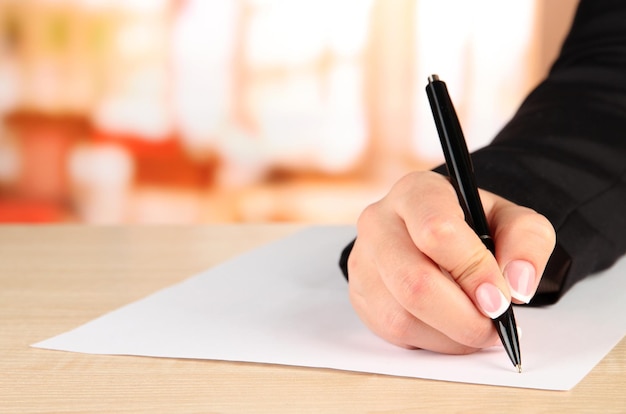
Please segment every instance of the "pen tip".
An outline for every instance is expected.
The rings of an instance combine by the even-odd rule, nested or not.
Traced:
[[[517,364],[516,367],[518,371],[518,373],[522,373],[522,368],[521,364]]]
[[[436,74],[432,74],[432,75],[428,77],[429,84],[430,83],[431,83],[435,81],[439,81],[439,76]]]

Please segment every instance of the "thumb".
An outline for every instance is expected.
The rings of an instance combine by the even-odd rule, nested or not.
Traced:
[[[432,260],[454,280],[482,313],[492,319],[496,318],[506,311],[511,302],[511,297],[508,285],[505,280],[495,257],[471,228],[464,219],[456,215],[435,215],[420,223],[420,231],[412,234],[414,241],[418,248]]]

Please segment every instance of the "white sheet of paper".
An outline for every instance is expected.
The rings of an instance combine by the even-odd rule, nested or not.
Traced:
[[[495,348],[464,356],[443,355],[421,350],[405,350],[386,343],[368,331],[354,313],[347,296],[347,285],[338,268],[338,253],[354,236],[354,228],[341,226],[320,226],[306,229],[288,237],[261,247],[119,309],[66,333],[33,345],[40,348],[99,354],[113,354],[239,361],[314,367],[451,381],[541,389],[566,390],[573,388],[621,339],[626,331],[626,258],[608,271],[578,283],[558,304],[545,308],[516,308],[517,323],[523,330],[521,345],[524,372],[520,374],[515,371],[502,348]]]

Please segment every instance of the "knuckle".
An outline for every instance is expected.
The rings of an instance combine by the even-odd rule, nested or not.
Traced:
[[[411,329],[413,328],[412,317],[409,313],[401,309],[388,312],[381,319],[381,335],[389,342],[397,344],[405,344],[411,341],[408,340],[412,335]]]
[[[556,242],[556,233],[550,221],[544,216],[536,213],[532,215],[532,218],[528,218],[527,226],[533,234],[536,234],[539,238],[548,242],[553,246]]]
[[[417,184],[415,183],[420,183],[424,182],[424,173],[420,171],[413,171],[408,173],[403,176],[398,180],[396,182],[392,188],[392,191],[398,191],[403,193]]]
[[[510,231],[515,231],[519,233],[524,233],[526,237],[531,236],[540,244],[552,247],[556,244],[556,232],[551,222],[544,216],[530,209],[526,209],[526,212],[518,217],[516,223],[510,227]]]
[[[394,198],[401,200],[419,201],[416,199],[422,194],[428,194],[435,192],[442,191],[442,188],[448,191],[448,187],[454,191],[448,183],[444,187],[441,183],[445,183],[445,179],[439,174],[429,171],[413,171],[403,176],[395,182],[390,191]]]
[[[397,273],[396,276],[400,282],[401,294],[405,295],[407,302],[412,303],[413,304],[417,298],[423,298],[430,295],[433,289],[432,284],[433,275],[428,272],[419,269],[403,270],[400,269]]]
[[[434,250],[439,246],[446,243],[453,237],[456,232],[455,220],[453,217],[435,213],[423,218],[419,234],[419,242],[420,248],[427,252]]]
[[[456,266],[449,270],[449,272],[457,282],[459,285],[466,285],[469,280],[483,273],[483,269],[490,269],[490,261],[495,260],[489,251],[483,246],[481,245],[477,248],[467,253],[467,254]]]

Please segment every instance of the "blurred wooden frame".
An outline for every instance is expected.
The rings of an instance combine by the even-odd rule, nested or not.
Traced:
[[[536,14],[535,19],[536,25],[532,42],[533,48],[531,55],[530,69],[533,71],[533,77],[536,83],[540,81],[547,73],[557,56],[564,40],[570,28],[579,0],[555,0],[541,1],[536,1]]]

